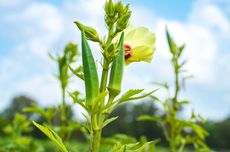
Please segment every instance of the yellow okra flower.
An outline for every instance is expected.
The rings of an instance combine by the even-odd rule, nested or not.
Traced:
[[[127,65],[133,62],[138,62],[142,61],[147,62],[151,62],[153,55],[155,51],[155,34],[151,32],[146,28],[144,27],[140,27],[136,28],[132,26],[129,26],[125,31],[124,45],[125,53],[125,61],[126,65]]]

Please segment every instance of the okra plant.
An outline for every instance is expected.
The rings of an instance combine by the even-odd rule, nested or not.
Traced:
[[[209,152],[210,150],[205,142],[205,137],[209,134],[203,129],[201,124],[205,122],[204,118],[199,115],[195,115],[193,111],[190,119],[184,119],[180,118],[179,113],[189,102],[188,100],[183,100],[179,98],[179,95],[183,86],[184,86],[186,80],[192,76],[185,76],[185,71],[184,66],[186,63],[186,61],[182,59],[182,54],[186,45],[178,46],[170,35],[166,28],[166,35],[171,55],[171,61],[173,68],[175,78],[173,88],[174,91],[172,96],[170,96],[171,92],[170,91],[171,87],[166,83],[154,83],[161,86],[166,89],[169,95],[164,101],[155,96],[151,95],[153,101],[157,101],[161,103],[164,109],[164,116],[160,117],[145,115],[139,117],[139,120],[144,121],[156,121],[160,123],[163,129],[165,137],[169,144],[170,148],[170,152],[183,152],[186,145],[188,144],[192,144],[197,152]]]
[[[117,119],[117,117],[107,119],[107,116],[119,105],[127,101],[140,99],[148,96],[155,91],[141,94],[145,89],[133,89],[128,91],[121,96],[120,96],[122,85],[123,72],[125,67],[133,62],[141,62],[139,61],[151,62],[151,60],[155,50],[155,35],[148,30],[147,28],[143,27],[136,28],[129,25],[129,20],[131,16],[129,5],[124,5],[121,1],[117,2],[113,2],[112,0],[107,0],[104,6],[105,14],[105,24],[108,30],[108,33],[102,40],[99,36],[97,32],[93,27],[87,26],[77,21],[74,22],[79,29],[81,33],[82,64],[83,73],[79,73],[79,68],[75,69],[71,68],[71,71],[78,77],[84,81],[85,89],[85,99],[78,98],[79,92],[68,93],[76,103],[78,103],[86,112],[82,113],[86,120],[85,126],[90,134],[89,152],[100,152],[101,143],[101,135],[104,127],[113,121]],[[41,130],[55,143],[59,150],[64,152],[68,151],[61,139],[51,128],[40,125],[35,122],[33,123]],[[137,143],[133,144],[115,144],[111,151],[113,152],[126,151],[132,151],[141,152],[147,146],[155,142],[153,141],[142,144]],[[96,42],[101,47],[102,60],[101,64],[102,66],[102,70],[98,69],[88,41]],[[97,74],[101,71],[101,75]]]
[[[32,128],[31,123],[24,114],[16,113],[13,120],[12,119],[12,123],[8,125],[4,128],[4,132],[9,135],[11,136],[11,138],[10,142],[6,144],[2,147],[1,146],[0,151],[9,152],[13,151],[26,152],[30,151],[31,147],[32,148],[36,151],[38,148],[38,147],[33,141],[31,136],[25,135],[25,133],[28,133],[32,131]]]
[[[77,20],[75,23],[81,32],[82,56],[82,61],[85,86],[85,93],[86,97],[85,100],[80,100],[70,93],[70,95],[74,101],[81,105],[87,113],[83,114],[87,121],[86,127],[90,134],[90,147],[89,151],[94,152],[99,152],[100,148],[101,134],[104,127],[116,119],[118,117],[107,119],[107,116],[120,104],[127,101],[143,98],[153,93],[153,91],[145,94],[139,95],[144,89],[138,89],[130,90],[123,95],[119,97],[121,91],[123,74],[125,64],[129,64],[133,62],[145,61],[150,62],[155,49],[155,35],[147,29],[143,27],[137,28],[131,27],[127,28],[129,24],[129,19],[131,15],[131,12],[128,5],[124,5],[120,2],[115,3],[111,0],[110,0],[105,3],[104,11],[105,9],[105,23],[109,32],[105,37],[105,39],[100,39],[95,29],[84,25]],[[95,60],[88,42],[88,40],[98,43],[101,48],[102,60],[102,68],[100,82],[99,81],[98,71]],[[133,150],[136,148],[136,152],[152,142],[149,142],[142,146],[130,145],[115,146],[112,151],[123,151],[124,149]]]
[[[71,73],[69,67],[69,65],[75,62],[76,62],[76,58],[79,54],[77,47],[77,45],[73,43],[68,43],[63,51],[63,54],[61,55],[56,54],[55,56],[49,53],[50,58],[54,60],[57,64],[58,70],[58,72],[56,76],[60,84],[61,92],[62,93],[61,98],[61,103],[58,108],[52,107],[45,108],[45,109],[35,104],[29,107],[24,108],[23,111],[26,112],[31,112],[39,114],[42,118],[46,120],[46,123],[43,123],[50,127],[54,127],[53,118],[58,118],[60,122],[60,126],[56,127],[58,132],[64,141],[67,143],[69,138],[70,138],[73,131],[81,129],[81,128],[78,122],[73,120],[70,120],[71,118],[70,114],[71,106],[66,103],[67,86],[68,86],[71,77]],[[81,71],[81,66],[76,69],[80,69],[79,72]]]

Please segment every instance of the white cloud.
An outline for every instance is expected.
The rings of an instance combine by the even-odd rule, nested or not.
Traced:
[[[53,64],[47,59],[47,50],[58,48],[63,48],[64,44],[71,40],[79,42],[79,33],[73,21],[78,20],[87,25],[91,25],[97,29],[101,35],[105,34],[105,25],[103,24],[103,6],[104,0],[83,0],[73,1],[64,1],[63,6],[56,6],[40,2],[34,3],[28,1],[24,7],[10,13],[5,16],[5,24],[9,26],[9,32],[12,37],[18,37],[20,34],[19,42],[16,47],[15,51],[2,61],[0,61],[1,69],[3,72],[0,77],[1,82],[4,82],[6,89],[2,88],[1,92],[8,92],[1,94],[3,102],[8,101],[11,96],[17,92],[23,92],[35,97],[40,101],[47,101],[52,102],[58,100],[58,89],[54,79],[49,76]],[[134,64],[127,68],[124,81],[124,86],[125,90],[132,87],[136,88],[145,86],[152,81],[169,81],[173,79],[171,65],[167,62],[170,58],[165,36],[165,26],[167,25],[176,42],[180,44],[186,43],[186,48],[184,57],[189,60],[187,68],[189,72],[196,76],[193,81],[194,85],[212,85],[219,78],[214,68],[216,62],[221,63],[216,57],[220,55],[220,51],[222,43],[218,41],[219,37],[230,33],[230,23],[221,9],[215,5],[204,1],[203,2],[195,1],[195,4],[187,20],[183,22],[176,20],[167,20],[161,17],[153,15],[151,10],[137,6],[132,6],[133,12],[131,23],[137,25],[146,26],[156,33],[157,41],[157,50],[152,64]],[[34,66],[44,73],[35,72]]]
[[[215,5],[214,4],[204,3],[198,1],[194,7],[191,14],[189,18],[190,22],[196,23],[196,24],[201,26],[208,27],[209,29],[213,29],[216,30],[212,32],[216,33],[214,32],[216,31],[221,32],[225,34],[225,33],[230,31],[230,24],[222,9],[221,9]]]
[[[53,84],[51,78],[47,79],[47,71],[50,71],[51,66],[49,66],[51,62],[49,60],[47,56],[47,51],[55,44],[62,34],[63,30],[63,25],[62,16],[60,12],[57,8],[53,6],[48,4],[38,3],[28,3],[22,10],[18,9],[9,13],[4,16],[4,24],[9,26],[6,30],[10,33],[11,37],[17,39],[18,42],[13,49],[1,62],[1,74],[0,79],[2,85],[3,83],[5,88],[1,88],[1,95],[4,105],[7,105],[6,101],[9,101],[12,96],[16,94],[23,93],[27,94],[34,97],[40,101],[46,101],[53,102],[57,100],[55,95],[49,95],[58,89],[54,82]],[[52,83],[49,83],[48,79]]]
[[[184,58],[188,60],[187,68],[189,73],[195,74],[195,77],[190,84],[194,87],[208,87],[212,90],[218,88],[218,91],[223,90],[222,85],[224,84],[229,89],[228,83],[229,79],[229,67],[226,67],[230,58],[225,55],[228,53],[224,53],[223,47],[227,45],[222,40],[230,34],[230,24],[229,20],[222,10],[216,5],[205,2],[201,3],[200,1],[196,1],[187,20],[182,22],[177,20],[165,20],[164,18],[160,17],[146,15],[147,10],[143,12],[137,10],[138,14],[134,12],[133,20],[153,29],[156,33],[157,41],[157,50],[152,65],[152,70],[151,71],[155,77],[156,81],[172,80],[171,70],[171,65],[167,63],[170,58],[166,41],[165,32],[165,26],[167,25],[173,37],[178,44],[186,43],[186,48]],[[222,113],[217,114],[218,111],[214,110],[217,101],[211,97],[207,101],[207,98],[202,96],[203,92],[192,93],[196,96],[201,96],[198,98],[194,97],[191,99],[196,99],[189,109],[187,109],[187,113],[191,111],[191,107],[199,110],[207,117],[217,119],[223,118],[228,113],[225,108]],[[143,79],[140,76],[139,81],[135,80],[135,83],[139,82],[143,83]],[[224,67],[221,73],[226,76],[220,76],[220,67]],[[224,63],[220,63],[223,58],[228,61]],[[156,26],[150,26],[153,21]],[[207,102],[209,106],[207,109]]]

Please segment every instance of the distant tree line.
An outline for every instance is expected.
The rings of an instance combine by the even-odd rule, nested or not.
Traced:
[[[136,104],[129,104],[129,103],[121,105],[119,109],[118,107],[114,112],[110,114],[110,117],[115,116],[119,116],[119,118],[104,129],[103,136],[108,137],[114,134],[126,134],[130,136],[134,137],[138,139],[142,136],[144,136],[151,140],[151,139],[155,139],[159,138],[164,140],[160,142],[164,145],[166,145],[162,129],[159,124],[155,122],[143,121],[138,121],[137,118],[143,114],[157,115],[159,111],[157,111],[155,104],[151,101],[142,101]],[[215,149],[230,149],[230,116],[224,120],[216,122],[217,121],[207,121],[204,127],[209,132],[209,136],[206,138],[207,144],[211,147]],[[0,114],[0,137],[4,136],[4,127],[12,121],[14,117],[15,113],[20,113],[26,115],[28,119],[35,119],[39,122],[45,121],[40,118],[30,113],[24,113],[22,109],[29,106],[33,104],[37,104],[38,103],[34,100],[25,96],[18,96],[13,99],[7,108],[3,110]],[[40,138],[45,136],[38,136],[42,134],[40,134],[37,129],[33,129],[35,130],[31,133],[34,137]],[[68,119],[73,119],[73,110],[69,107],[70,114]],[[58,125],[59,120],[58,119],[59,117],[57,115],[57,119],[54,120]],[[84,137],[76,133],[76,137],[80,138]]]

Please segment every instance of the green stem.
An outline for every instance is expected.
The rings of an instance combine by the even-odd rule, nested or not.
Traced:
[[[178,95],[180,90],[179,77],[179,72],[177,67],[178,63],[178,62],[177,60],[175,64],[174,62],[174,66],[175,80],[174,84],[175,86],[175,91],[173,99],[173,107],[175,111],[177,111],[179,107],[178,106],[177,104],[178,100]]]
[[[172,126],[171,130],[170,141],[170,152],[176,152],[175,139],[174,127]]]
[[[92,120],[92,131],[93,131],[92,135],[91,148],[91,152],[99,152],[100,148],[101,135],[102,131],[101,127],[104,120],[104,118],[103,114],[99,113],[95,118],[95,119]],[[102,74],[100,88],[100,92],[104,92],[106,89],[106,87],[108,79],[109,62],[105,59],[104,60],[103,65],[103,69]],[[104,102],[104,98],[103,101],[101,102]],[[92,116],[90,117],[95,117],[93,116]],[[96,129],[94,128],[95,126],[96,128]]]
[[[172,114],[171,115],[175,121],[177,117],[178,107],[178,94],[180,89],[179,78],[179,72],[177,67],[178,63],[178,59],[177,58],[176,63],[174,63],[175,80],[175,88],[174,97],[172,98],[173,108],[174,110]],[[177,148],[175,144],[176,138],[175,127],[175,123],[170,123],[171,127],[170,140],[170,152],[175,152]]]
[[[178,151],[179,152],[183,152],[185,145],[185,143],[182,143]]]
[[[95,152],[99,152],[100,148],[101,133],[103,131],[100,129],[101,130],[97,130],[93,132],[92,146],[92,150],[90,151]]]
[[[62,92],[62,99],[61,112],[61,124],[64,125],[65,125],[66,115],[66,109],[65,96],[65,90],[63,87]]]
[[[106,87],[108,79],[109,64],[108,61],[105,59],[104,58],[103,64],[103,68],[101,80],[100,88],[100,92],[104,92],[106,89]]]

